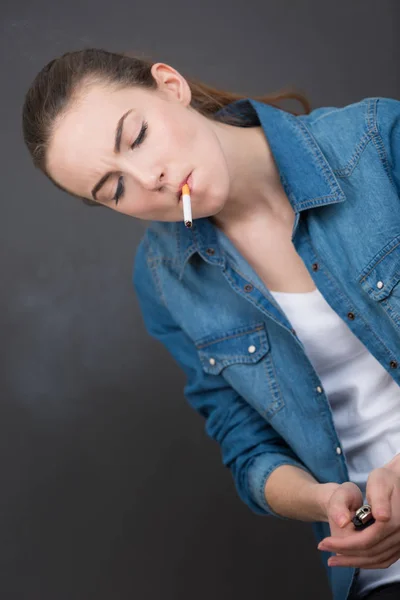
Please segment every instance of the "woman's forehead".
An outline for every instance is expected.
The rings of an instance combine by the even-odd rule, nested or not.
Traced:
[[[153,91],[134,86],[125,87],[103,84],[93,84],[76,96],[76,100],[72,101],[72,112],[99,110],[107,112],[117,111],[126,106],[138,109],[146,104],[151,103],[154,97],[154,101],[157,95]]]
[[[136,90],[105,90],[98,86],[88,91],[86,95],[78,99],[61,117],[55,124],[48,151],[48,168],[51,173],[57,171],[59,166],[63,169],[64,174],[67,170],[74,170],[76,165],[80,162],[83,155],[89,164],[92,157],[100,156],[106,152],[113,152],[115,133],[118,121],[126,110],[131,110],[130,118],[135,119],[139,112],[138,99],[140,95]],[[132,104],[136,100],[136,107]]]

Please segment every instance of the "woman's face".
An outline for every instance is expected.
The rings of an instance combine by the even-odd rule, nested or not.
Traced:
[[[47,167],[50,175],[63,187],[74,194],[91,199],[122,213],[145,220],[176,221],[184,219],[180,194],[181,186],[190,174],[193,219],[216,215],[223,207],[228,197],[230,180],[227,164],[218,133],[221,125],[207,119],[190,107],[191,95],[187,82],[179,73],[167,65],[158,63],[151,69],[158,86],[156,91],[136,87],[117,89],[108,85],[92,84],[72,102],[72,106],[57,122],[50,142],[47,159]]]

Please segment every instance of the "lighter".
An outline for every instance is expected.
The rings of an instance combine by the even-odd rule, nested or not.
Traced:
[[[371,525],[375,522],[375,520],[372,514],[371,507],[369,504],[365,504],[359,508],[356,512],[356,514],[352,521],[356,530],[362,530]]]

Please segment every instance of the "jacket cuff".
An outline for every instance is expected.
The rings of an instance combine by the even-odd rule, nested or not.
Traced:
[[[303,464],[291,458],[284,454],[274,453],[264,453],[253,459],[248,468],[248,489],[251,499],[257,506],[260,510],[254,512],[268,516],[273,516],[285,520],[290,520],[289,517],[285,517],[274,512],[266,500],[264,492],[267,479],[276,468],[282,465],[288,465],[295,466],[309,473]]]

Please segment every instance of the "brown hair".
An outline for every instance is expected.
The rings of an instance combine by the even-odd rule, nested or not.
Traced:
[[[24,140],[32,157],[35,167],[39,168],[57,187],[65,191],[49,174],[46,165],[47,151],[56,119],[66,112],[84,84],[99,81],[115,85],[119,87],[138,86],[156,90],[157,85],[151,73],[151,68],[154,63],[145,59],[109,52],[102,49],[85,49],[67,53],[51,61],[38,73],[25,97],[22,118]],[[241,122],[229,115],[215,117],[216,112],[233,102],[246,98],[244,95],[220,90],[193,79],[186,78],[191,89],[192,98],[191,106],[207,118],[215,118],[226,123],[239,126]],[[295,99],[301,103],[306,114],[311,110],[309,102],[302,94],[290,90],[253,98],[256,100],[283,109],[278,105],[282,100]],[[97,203],[80,197],[86,204],[97,205]]]

